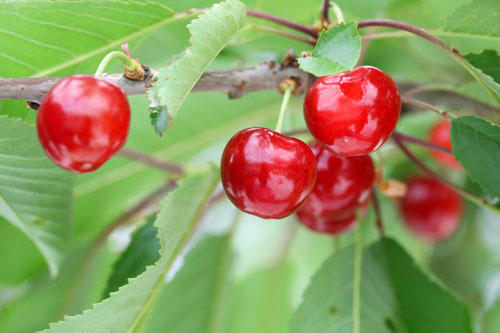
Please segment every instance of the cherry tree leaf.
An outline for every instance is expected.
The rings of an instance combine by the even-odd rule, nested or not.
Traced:
[[[291,332],[353,332],[356,326],[360,332],[380,333],[393,332],[437,333],[441,332],[473,333],[471,317],[466,306],[418,268],[414,262],[394,240],[386,238],[366,248],[359,254],[352,245],[335,253],[328,259],[314,276],[304,294],[302,303],[299,307],[291,324]],[[356,274],[356,265],[360,266],[360,270]],[[359,296],[359,302],[354,301]]]
[[[0,120],[0,219],[4,219],[22,231],[26,236],[32,240],[46,261],[52,276],[57,275],[59,266],[63,258],[71,234],[72,224],[72,189],[73,175],[59,168],[48,159],[40,146],[35,128],[15,119],[10,119],[3,116]]]
[[[496,0],[475,0],[457,9],[453,14],[449,16],[445,23],[443,30],[451,32],[455,32],[472,37],[482,38],[485,39],[500,40],[500,2]]]
[[[190,45],[185,51],[184,56],[158,73],[152,88],[148,89],[148,96],[151,102],[151,120],[156,132],[161,135],[173,122],[180,107],[195,84],[214,59],[236,34],[245,28],[246,13],[244,4],[237,0],[228,0],[215,5],[190,23],[188,27],[191,34]]]
[[[351,22],[346,24],[340,24],[332,28],[327,31],[323,30],[313,51],[311,56],[297,59],[301,69],[317,76],[333,75],[343,71],[351,70],[356,64],[359,58],[361,50],[361,39],[357,29],[357,22]]]
[[[185,14],[175,15],[171,10],[160,4],[152,2],[126,1],[115,1],[111,2],[87,0],[79,1],[40,1],[12,1],[0,3],[2,18],[0,22],[0,44],[2,48],[0,55],[1,62],[0,75],[5,77],[14,76],[31,76],[40,77],[71,72],[77,72],[81,64],[86,60],[93,59],[97,68],[98,60],[95,56],[101,56],[111,50],[119,48],[122,43],[129,42],[167,24],[185,18]]]
[[[154,224],[158,229],[158,237],[160,241],[160,259],[153,265],[146,268],[145,272],[130,281],[107,299],[94,305],[92,309],[84,311],[81,315],[66,317],[65,321],[49,325],[51,328],[43,332],[120,332],[133,332],[144,323],[145,319],[149,314],[163,286],[163,282],[175,259],[186,243],[191,230],[194,226],[203,208],[219,181],[219,172],[214,168],[185,178],[180,181],[178,187],[169,194],[162,204],[162,208]]]
[[[477,182],[485,192],[489,193],[491,196],[500,198],[500,180],[498,176],[498,172],[500,164],[500,127],[484,119],[473,116],[464,116],[451,120],[451,130],[450,135],[455,157],[461,164],[467,172],[473,181]]]

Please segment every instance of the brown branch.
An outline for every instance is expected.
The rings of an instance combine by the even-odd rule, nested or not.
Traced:
[[[268,13],[252,9],[247,9],[247,15],[250,16],[262,19],[282,25],[297,31],[299,31],[309,35],[313,37],[317,37],[317,32],[311,27],[297,23],[287,19]]]
[[[393,137],[397,137],[399,140],[419,145],[428,148],[448,154],[453,155],[452,151],[444,147],[435,144],[431,142],[414,137],[406,135],[402,133],[395,131],[392,134]]]
[[[402,96],[401,99],[402,103],[410,105],[424,110],[428,110],[436,113],[442,116],[450,118],[455,118],[455,116],[451,114],[450,114],[446,111],[438,108],[432,105],[425,102],[414,99],[407,97]]]
[[[137,161],[146,165],[150,166],[166,171],[174,173],[179,174],[183,173],[183,168],[181,164],[166,161],[151,155],[142,152],[127,148],[124,148],[116,154],[125,158]]]
[[[322,18],[323,24],[329,25],[329,16],[330,0],[325,0],[323,1],[322,14]]]
[[[286,58],[287,62],[283,64],[277,64],[272,61],[266,62],[254,67],[235,70],[220,70],[208,71],[203,74],[193,89],[192,92],[226,92],[230,98],[238,98],[250,92],[266,90],[278,90],[279,86],[284,79],[294,78],[299,84],[294,94],[303,94],[315,80],[314,76],[299,69],[294,61],[295,55],[289,54]],[[25,100],[40,103],[47,92],[60,78],[0,78],[0,99],[12,99]],[[151,81],[158,72],[157,70],[152,70],[152,76],[143,81],[134,81],[126,79],[122,74],[110,74],[102,77],[121,87],[127,95],[143,94],[151,85]]]

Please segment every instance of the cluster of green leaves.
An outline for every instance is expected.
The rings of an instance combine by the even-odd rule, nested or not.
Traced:
[[[300,229],[288,251],[282,244],[292,241],[294,218],[268,223],[246,216],[235,233],[201,237],[183,258],[183,265],[177,272],[174,263],[189,240],[202,210],[218,181],[216,169],[183,178],[176,189],[167,196],[158,215],[136,232],[126,250],[119,256],[107,246],[93,246],[105,228],[164,179],[164,173],[116,158],[94,174],[73,176],[53,166],[38,145],[34,125],[35,113],[17,101],[2,101],[0,109],[0,187],[0,251],[10,256],[0,262],[0,332],[35,331],[50,327],[47,331],[113,331],[236,332],[317,332],[333,330],[340,332],[473,332],[469,309],[452,294],[457,292],[479,314],[492,305],[491,311],[484,316],[484,332],[495,332],[498,308],[484,282],[500,272],[498,249],[487,243],[482,235],[495,226],[499,219],[469,206],[466,224],[454,239],[432,249],[414,239],[402,226],[393,201],[382,199],[382,211],[388,237],[377,241],[370,212],[356,235],[341,236],[342,249],[332,254],[329,238]],[[296,42],[258,34],[246,22],[245,5],[237,0],[227,0],[198,17],[199,12],[181,12],[188,7],[209,8],[211,1],[165,1],[173,10],[158,2],[119,1],[107,2],[86,0],[77,2],[15,1],[1,3],[0,50],[0,77],[53,76],[94,71],[100,57],[127,41],[131,44],[133,55],[154,68],[164,67],[169,56],[176,60],[162,70],[147,99],[143,96],[131,98],[133,116],[128,146],[175,161],[217,160],[223,143],[241,127],[265,126],[276,119],[280,96],[271,92],[257,93],[249,98],[230,101],[218,94],[187,95],[206,68],[228,68],[241,59],[252,65],[263,60],[278,60],[287,48],[310,51],[309,47]],[[454,84],[453,90],[464,91],[461,86],[474,89],[472,95],[494,105],[499,97],[498,53],[500,46],[498,3],[494,0],[477,0],[463,7],[457,1],[433,1],[387,0],[351,2],[338,1],[349,22],[322,33],[318,44],[309,57],[298,59],[302,68],[320,76],[352,69],[359,59],[361,39],[354,20],[385,16],[432,28],[438,18],[446,23],[441,28],[430,30],[462,50],[470,78],[457,62],[415,38],[372,40],[364,62],[382,68],[397,79],[431,83]],[[500,153],[499,126],[479,117],[463,116],[452,121],[453,150],[473,181],[492,197],[500,197],[497,170]],[[298,1],[248,1],[244,4],[311,25],[317,17],[318,6]],[[435,117],[412,115],[403,118],[398,129],[424,138]],[[408,166],[401,155],[391,153],[384,156],[388,176],[396,176]],[[211,216],[206,216],[203,225],[210,226],[232,218],[233,210],[225,203]],[[414,263],[411,256],[421,264],[430,262],[435,273],[454,290],[449,291]],[[294,104],[286,128],[303,127],[299,101]],[[177,120],[161,141],[151,129],[146,111],[152,101],[155,132],[162,134],[177,116]],[[386,31],[388,37],[409,37],[406,33]],[[198,16],[186,29],[184,20]],[[469,266],[478,262],[485,263],[474,270]],[[474,224],[480,218],[493,224]],[[487,88],[482,96],[477,88]],[[456,265],[447,269],[446,262]]]

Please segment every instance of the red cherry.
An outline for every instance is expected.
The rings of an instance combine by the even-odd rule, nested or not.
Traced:
[[[234,135],[224,149],[221,162],[221,176],[224,189],[230,200],[242,211],[264,218],[280,219],[292,214],[301,205],[312,190],[316,176],[316,162],[313,154],[307,145],[298,139],[287,137],[266,128],[250,128],[241,131]]]
[[[300,221],[307,227],[311,230],[316,232],[329,234],[336,235],[340,234],[345,233],[353,229],[356,225],[356,220],[355,215],[348,216],[340,219],[313,217],[304,213],[301,210],[297,211],[297,215]]]
[[[368,154],[378,149],[389,137],[395,128],[399,118],[401,107],[401,101],[398,89],[391,77],[375,67],[363,66],[356,68],[349,73],[345,72],[319,78],[307,91],[304,104],[304,116],[310,132],[318,141],[326,145],[333,153],[343,156],[351,156]]]
[[[317,176],[315,185],[312,192],[298,212],[300,212],[299,216],[309,216],[313,218],[328,219],[341,219],[355,215],[357,209],[361,207],[369,199],[375,179],[375,175],[374,166],[371,158],[367,155],[347,157],[337,156],[332,153],[317,142],[312,142],[310,146],[316,158],[317,164]]]
[[[450,150],[452,150],[452,146],[450,136],[450,132],[451,124],[448,119],[443,119],[443,120],[435,124],[431,130],[430,137],[430,141],[435,144],[441,146]],[[440,151],[435,150],[431,150],[431,154],[436,160],[436,161],[442,165],[450,168],[459,170],[462,169],[461,164],[455,160],[454,156]]]
[[[62,168],[75,172],[88,172],[97,169],[124,145],[128,133],[130,121],[130,109],[126,94],[118,86],[103,79],[87,75],[74,75],[63,79],[53,86],[43,100],[37,115],[37,126],[39,139],[42,146],[49,158]]]
[[[462,214],[462,201],[456,192],[435,179],[423,176],[411,178],[407,183],[407,192],[401,203],[401,208],[402,214],[407,225],[415,234],[429,241],[438,241],[446,239],[455,232],[459,225]]]

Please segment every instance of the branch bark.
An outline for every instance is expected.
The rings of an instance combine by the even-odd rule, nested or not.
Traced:
[[[286,57],[284,63],[278,64],[272,61],[266,62],[254,67],[235,70],[217,70],[205,72],[195,86],[192,92],[226,92],[230,98],[238,98],[250,92],[265,90],[278,90],[280,83],[285,79],[294,78],[299,84],[294,94],[298,95],[303,94],[306,90],[315,80],[314,76],[299,69],[294,61],[295,55]],[[61,79],[59,76],[50,78],[0,78],[0,99],[10,99],[25,100],[38,103],[42,101],[45,95],[55,83]],[[145,93],[158,71],[152,69],[152,75],[144,81],[133,81],[126,78],[121,74],[112,74],[104,75],[103,78],[116,84],[122,88],[127,95],[135,95]]]

